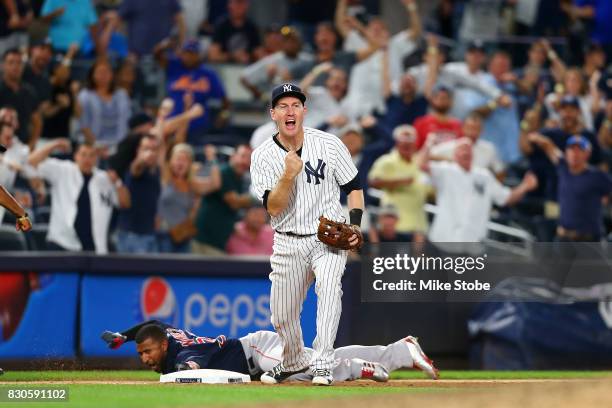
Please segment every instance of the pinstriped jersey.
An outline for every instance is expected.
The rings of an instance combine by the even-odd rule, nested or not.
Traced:
[[[294,233],[301,235],[316,234],[320,216],[342,222],[344,217],[340,199],[340,186],[347,184],[355,178],[358,172],[346,147],[337,136],[312,128],[304,127],[304,139],[302,147],[298,152],[303,163],[302,170],[294,180],[287,207],[280,215],[271,218],[271,225],[277,231]],[[253,151],[251,165],[251,189],[254,195],[262,201],[266,191],[272,191],[283,173],[287,151],[280,143],[276,135],[268,139]]]

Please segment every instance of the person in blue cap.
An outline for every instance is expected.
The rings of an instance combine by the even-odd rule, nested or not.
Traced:
[[[174,108],[171,117],[184,112],[184,101],[190,99],[195,103],[201,104],[204,108],[204,114],[190,123],[188,133],[188,142],[197,145],[204,144],[206,135],[213,127],[220,128],[229,118],[229,104],[223,84],[218,74],[212,69],[203,64],[201,48],[198,40],[194,39],[185,42],[176,53],[166,53],[171,45],[169,41],[164,42],[161,46],[156,49],[155,56],[158,62],[166,71],[166,84],[167,96],[174,101]],[[211,101],[218,101],[223,108],[215,117],[211,114]]]
[[[593,242],[600,241],[603,235],[602,212],[602,199],[609,196],[612,192],[612,177],[608,174],[589,165],[589,160],[592,150],[592,144],[587,138],[581,135],[574,135],[568,138],[565,144],[565,152],[562,152],[552,140],[544,136],[533,133],[528,136],[530,142],[543,150],[549,159],[556,167],[558,182],[558,200],[560,208],[560,214],[556,233],[558,241],[583,242]]]
[[[581,116],[579,102],[576,97],[568,95],[561,99],[559,108],[560,122],[558,127],[541,129],[538,133],[551,140],[561,152],[564,150],[568,139],[574,135],[579,135],[588,140],[591,146],[591,153],[589,157],[589,163],[592,165],[599,165],[602,161],[602,154],[596,136],[585,128],[580,119]],[[528,135],[526,132],[520,142],[522,152],[526,155],[529,161],[530,168],[536,175],[540,182],[539,187],[535,195],[546,200],[556,200],[558,187],[557,174],[556,170],[549,160],[546,153],[532,144],[528,139]]]

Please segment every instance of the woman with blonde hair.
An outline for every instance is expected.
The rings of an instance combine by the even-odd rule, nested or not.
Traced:
[[[161,252],[190,253],[190,242],[196,231],[194,221],[199,201],[198,197],[219,188],[222,181],[216,159],[216,148],[211,145],[204,146],[204,154],[207,162],[211,167],[209,176],[205,177],[199,176],[200,164],[194,162],[194,152],[191,146],[185,143],[178,143],[172,147],[168,156],[162,166],[162,186],[158,204],[158,211],[157,218],[159,247]]]

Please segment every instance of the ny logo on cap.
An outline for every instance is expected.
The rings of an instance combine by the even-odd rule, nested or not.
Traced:
[[[284,84],[283,87],[283,92],[292,92],[293,90],[291,84]]]

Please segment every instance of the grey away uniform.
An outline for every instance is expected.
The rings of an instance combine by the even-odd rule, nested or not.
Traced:
[[[389,372],[402,368],[411,368],[415,367],[424,371],[429,375],[428,368],[421,363],[422,359],[419,349],[415,348],[410,336],[385,346],[379,345],[370,346],[352,345],[339,348],[333,351],[332,370],[334,381],[349,381],[368,377],[364,375],[364,363],[376,363],[381,365]],[[249,374],[255,376],[272,369],[281,362],[283,347],[279,335],[269,331],[257,331],[240,338],[249,366]],[[307,381],[312,380],[312,372],[308,372],[292,375],[288,380]],[[311,348],[304,348],[307,357],[313,356],[314,352]]]
[[[340,190],[353,190],[357,183],[357,170],[345,145],[334,135],[304,126],[303,146],[297,152],[304,164],[302,170],[294,181],[287,208],[280,214],[270,220],[275,232],[270,279],[272,283],[270,304],[272,315],[271,320],[283,344],[283,367],[289,371],[297,371],[309,366],[313,369],[332,370],[334,363],[334,343],[341,313],[341,280],[346,264],[347,252],[330,248],[318,240],[316,236],[320,216],[341,222],[344,217],[340,199]],[[273,190],[284,171],[286,151],[275,135],[260,145],[252,154],[251,172],[253,193],[266,205],[268,193]],[[317,316],[316,321],[317,335],[314,341],[312,355],[305,353],[300,322],[300,314],[307,291],[316,277],[315,291],[317,295]]]
[[[162,362],[162,374],[184,369],[216,369],[234,371],[253,376],[257,376],[272,369],[281,361],[283,348],[279,335],[269,331],[257,331],[240,338],[226,338],[223,334],[213,338],[198,336],[187,330],[182,330],[161,322],[153,320],[135,326],[120,333],[104,332],[102,338],[111,348],[116,349],[126,342],[134,341],[139,329],[150,324],[158,326],[166,331],[169,344],[166,356]],[[386,346],[378,345],[371,346],[351,345],[334,350],[333,377],[336,381],[358,380],[363,378],[378,381],[386,381],[389,372],[402,368],[419,368],[426,372],[431,371],[427,365],[425,356],[413,337],[408,336]],[[312,380],[312,373],[308,371],[290,376],[289,380],[308,381]],[[377,370],[379,374],[377,379],[372,369],[375,364],[384,367]],[[310,357],[314,350],[305,347],[305,353]]]

